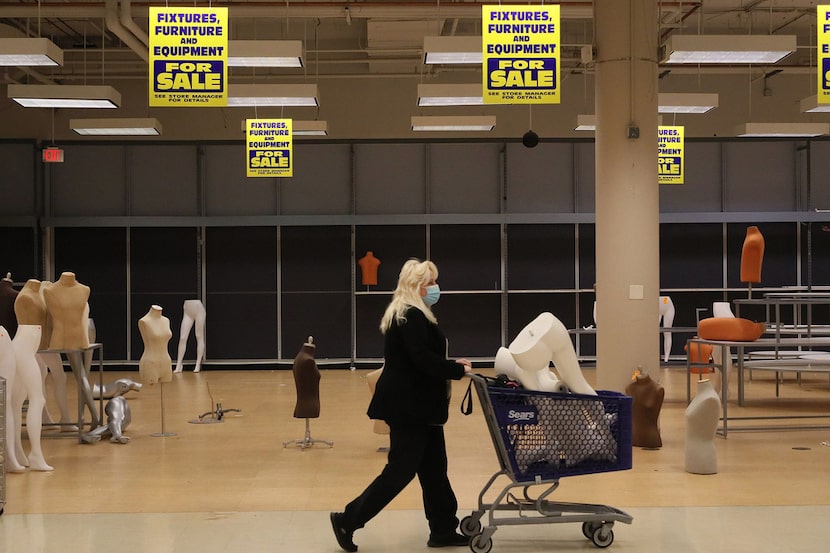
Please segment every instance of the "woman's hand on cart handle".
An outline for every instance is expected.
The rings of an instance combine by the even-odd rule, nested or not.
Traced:
[[[463,365],[465,374],[466,375],[470,374],[472,370],[472,366],[470,361],[465,358],[461,358],[456,360],[456,363]]]

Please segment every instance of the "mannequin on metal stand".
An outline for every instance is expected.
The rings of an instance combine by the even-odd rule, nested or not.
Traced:
[[[309,418],[319,418],[320,412],[319,387],[320,373],[314,358],[315,346],[313,342],[313,337],[309,336],[307,341],[302,347],[295,358],[293,365],[293,374],[297,395],[297,399],[293,416],[305,419],[305,438],[283,442],[284,447],[295,445],[304,449],[320,442],[333,448],[333,441],[319,440],[311,438]]]

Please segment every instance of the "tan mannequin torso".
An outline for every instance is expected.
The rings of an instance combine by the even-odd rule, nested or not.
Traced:
[[[48,349],[59,350],[75,350],[89,347],[88,323],[86,317],[88,307],[87,303],[90,293],[90,288],[78,282],[74,273],[64,271],[58,281],[43,290],[43,296],[48,312],[51,316],[53,325]]]
[[[15,302],[14,308],[19,324],[32,325],[40,325],[43,330],[39,349],[48,349],[49,345],[50,332],[47,328],[47,310],[45,302],[42,295],[42,283],[35,279],[29,279],[19,293]]]
[[[143,382],[152,385],[158,382],[166,383],[172,381],[172,360],[168,351],[168,344],[172,336],[169,319],[163,316],[161,306],[153,305],[148,313],[138,321],[139,330],[144,344],[144,352],[139,362],[139,372]]]

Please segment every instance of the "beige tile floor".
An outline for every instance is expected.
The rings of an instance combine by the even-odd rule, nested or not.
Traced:
[[[304,436],[304,420],[292,418],[295,396],[291,371],[262,370],[186,371],[164,386],[164,404],[158,385],[128,396],[134,422],[125,433],[133,438],[130,444],[78,444],[73,437],[48,437],[42,441],[47,461],[56,468],[50,473],[7,474],[4,513],[0,518],[0,551],[46,553],[91,551],[205,553],[285,551],[338,552],[327,517],[360,491],[383,466],[386,437],[374,434],[364,413],[368,397],[367,370],[322,370],[320,418],[310,420],[312,437],[334,440],[334,447],[284,448],[282,442]],[[719,474],[702,476],[683,471],[685,373],[682,368],[663,368],[658,378],[668,391],[660,419],[663,447],[658,450],[633,449],[633,470],[563,478],[552,499],[612,505],[634,516],[633,525],[617,524],[611,551],[644,553],[765,552],[827,553],[830,543],[830,430],[731,432],[728,439],[717,439]],[[447,432],[451,479],[459,499],[461,517],[475,508],[479,492],[499,466],[479,406],[466,418],[458,410],[466,382],[456,382]],[[354,538],[362,551],[407,553],[426,550],[426,532],[417,484],[411,486]],[[826,377],[806,378],[799,384],[790,376],[776,399],[771,377],[762,375],[747,383],[748,404],[744,409],[730,403],[731,415],[830,413],[830,391]],[[501,526],[493,536],[493,552],[586,551],[597,549],[583,537],[578,524]],[[229,413],[221,424],[199,425],[188,422],[212,407],[209,393],[226,408],[239,407],[242,413]],[[105,382],[122,376],[137,378],[137,373],[106,373]],[[153,437],[162,427],[176,436]],[[584,370],[591,382],[593,369]]]

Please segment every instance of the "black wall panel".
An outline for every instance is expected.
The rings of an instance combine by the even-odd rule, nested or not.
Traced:
[[[660,288],[668,288],[723,287],[723,233],[722,224],[660,224]]]
[[[29,279],[41,280],[39,265],[39,257],[36,253],[35,244],[36,237],[34,228],[24,227],[0,227],[0,243],[3,244],[0,259],[0,278],[5,277],[7,273],[11,273],[12,280],[16,282],[24,282]]]
[[[432,308],[448,341],[450,358],[468,357],[492,357],[501,344],[500,294],[442,294],[440,301]]]
[[[379,225],[377,226],[358,226],[355,230],[355,263],[364,256],[367,251],[372,251],[374,256],[381,261],[378,271],[378,284],[370,289],[391,291],[396,288],[398,276],[403,263],[410,258],[426,259],[426,227],[418,225],[405,225],[399,226]],[[356,265],[356,290],[366,290],[362,283],[360,267]]]
[[[797,254],[798,250],[797,231],[797,223],[764,223],[756,225],[764,238],[764,252],[760,284],[753,284],[753,288],[766,287],[793,286],[797,284]],[[739,224],[728,224],[727,229],[727,268],[728,278],[727,283],[730,288],[741,287],[748,288],[747,284],[740,282],[741,255],[747,227],[753,225]]]
[[[350,359],[351,355],[351,292],[307,292],[287,293],[281,294],[282,308],[282,325],[280,331],[282,336],[283,358],[293,359],[309,335],[313,336],[316,346],[315,357],[319,362],[326,358]]]
[[[230,359],[277,359],[277,302],[275,293],[259,292],[224,292],[214,293],[208,292],[206,299],[206,358],[215,360]],[[188,347],[188,358],[195,359],[195,347]]]
[[[384,339],[379,327],[382,316],[391,299],[391,294],[363,294],[356,297],[356,343],[357,349],[356,358],[382,358],[384,354]]]
[[[103,343],[104,357],[108,360],[127,360],[127,304],[126,269],[127,265],[126,242],[126,228],[94,228],[74,227],[54,229],[54,263],[56,280],[64,272],[73,272],[79,282],[90,287],[90,316],[94,321],[97,332],[97,341]]]
[[[284,292],[305,291],[351,291],[351,229],[345,226],[307,227],[282,227],[281,232],[281,256],[282,288]]]
[[[509,225],[506,230],[507,238],[507,285],[510,290],[555,289],[572,289],[575,285],[576,266],[575,239],[575,227],[571,225]]]
[[[500,229],[498,225],[431,225],[430,230],[430,256],[439,269],[439,285],[446,290],[501,290],[501,264]]]

